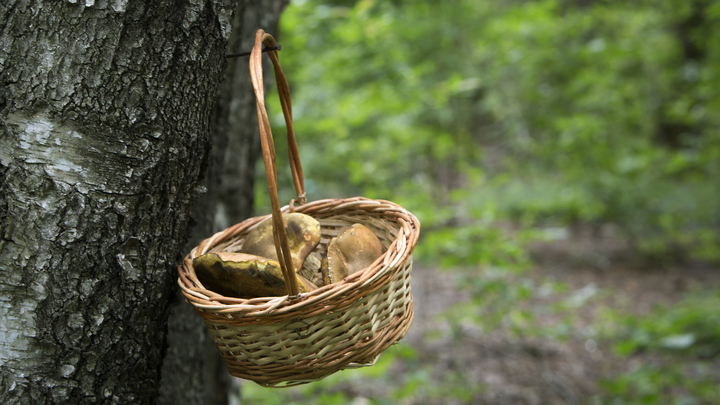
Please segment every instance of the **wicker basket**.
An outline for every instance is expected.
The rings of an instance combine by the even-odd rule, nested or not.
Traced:
[[[372,365],[381,352],[404,337],[413,319],[413,307],[410,283],[411,279],[412,252],[418,238],[420,223],[411,213],[393,202],[361,198],[322,200],[305,204],[302,172],[292,127],[289,91],[275,51],[268,52],[273,62],[287,127],[291,166],[299,205],[293,200],[290,205],[280,208],[277,193],[274,145],[265,107],[262,78],[261,45],[272,47],[276,45],[272,37],[258,29],[250,63],[251,76],[257,97],[257,104],[264,158],[273,213],[267,216],[251,218],[212,236],[190,252],[179,267],[179,284],[187,300],[203,318],[232,375],[271,387],[296,385],[319,380],[339,370]],[[322,238],[316,250],[323,250],[332,238],[354,223],[361,223],[376,234],[386,250],[371,266],[340,281],[307,293],[299,294],[295,277],[288,277],[293,271],[281,213],[293,211],[309,215],[320,221]],[[192,259],[207,252],[236,252],[240,250],[245,236],[262,221],[272,217],[276,248],[288,287],[287,296],[246,299],[226,297],[206,289],[198,280],[192,265]]]

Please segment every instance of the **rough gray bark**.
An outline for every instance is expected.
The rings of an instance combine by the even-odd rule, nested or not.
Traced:
[[[223,229],[252,216],[255,164],[261,155],[254,95],[249,75],[248,58],[230,59],[223,81],[220,86],[213,125],[212,146],[207,172],[203,185],[207,190],[195,206],[193,217],[197,222],[190,242],[184,250],[188,252],[202,240]],[[168,352],[163,365],[159,403],[169,405],[228,404],[228,396],[235,393],[225,366],[202,320],[183,299],[178,290],[177,304],[171,309],[168,328]],[[276,34],[278,19],[281,11],[287,4],[287,0],[260,0],[256,1],[240,1],[236,10],[228,49],[229,53],[251,50],[253,45],[256,31],[259,27],[272,34]],[[265,69],[266,83],[273,83],[271,64]]]
[[[224,229],[249,217],[252,213],[254,201],[253,187],[256,163],[261,156],[261,151],[254,94],[249,75],[248,58],[230,60],[219,95],[216,122],[217,133],[227,137],[226,143],[214,150],[215,156],[214,162],[223,162],[219,170],[217,189],[217,205],[213,211],[213,222],[216,230]],[[252,2],[253,7],[247,7],[244,13],[235,17],[236,30],[229,43],[229,49],[234,52],[252,49],[257,28],[261,28],[275,36],[279,43],[283,40],[278,34],[278,20],[281,12],[290,0],[259,0]],[[264,58],[264,70],[266,87],[275,85],[270,58]]]
[[[235,3],[230,0],[177,0],[173,1],[107,0],[4,0],[0,5],[0,270],[0,404],[87,403],[155,403],[165,343],[169,303],[176,290],[175,265],[187,239],[191,208],[200,190],[198,183],[209,152],[210,129]]]

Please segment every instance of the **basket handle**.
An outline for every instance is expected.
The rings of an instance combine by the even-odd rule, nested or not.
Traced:
[[[249,65],[252,82],[256,98],[256,103],[263,156],[272,210],[273,233],[277,255],[286,283],[289,296],[295,296],[299,294],[297,279],[294,275],[290,250],[279,202],[277,188],[277,175],[276,158],[273,137],[265,103],[262,62],[262,44],[268,49],[277,45],[275,39],[260,28],[256,33],[255,43],[251,53]],[[273,63],[277,86],[287,130],[287,136],[290,164],[293,180],[297,194],[297,201],[300,205],[305,202],[304,180],[296,141],[292,124],[292,111],[289,87],[279,63],[277,50],[270,50],[268,54]]]

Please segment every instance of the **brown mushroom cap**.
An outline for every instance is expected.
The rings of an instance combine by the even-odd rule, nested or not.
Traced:
[[[308,215],[297,213],[282,214],[285,226],[294,270],[297,271],[301,268],[306,258],[318,244],[321,236],[320,225],[318,221]],[[267,258],[276,261],[278,260],[272,229],[272,219],[268,218],[251,231],[246,237],[240,252]]]
[[[380,241],[375,234],[366,227],[361,224],[354,224],[339,235],[331,240],[328,246],[326,271],[324,268],[323,273],[330,277],[328,281],[333,283],[341,280],[349,275],[369,267],[383,252],[383,247]]]
[[[283,296],[287,294],[287,289],[281,268],[277,261],[257,256],[240,253],[220,252],[201,255],[193,260],[193,267],[200,282],[208,289],[224,296],[243,298],[249,298],[273,296]],[[318,288],[301,276],[297,276],[300,292],[305,293]]]

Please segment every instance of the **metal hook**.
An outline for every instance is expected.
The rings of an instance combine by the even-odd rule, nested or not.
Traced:
[[[244,56],[248,56],[252,53],[250,52],[244,52],[240,53],[230,54],[225,55],[226,59],[230,58],[234,58]],[[276,46],[268,48],[263,48],[261,52],[266,52],[274,50],[280,51],[282,48],[281,44],[277,44]]]

